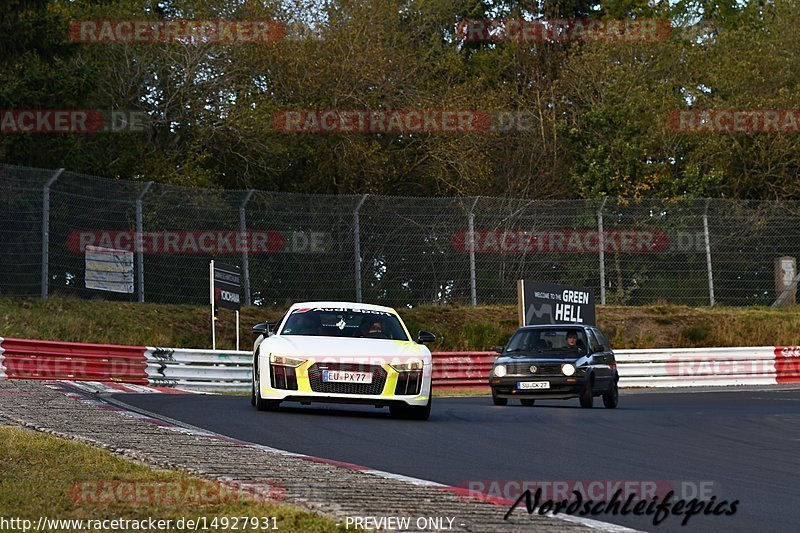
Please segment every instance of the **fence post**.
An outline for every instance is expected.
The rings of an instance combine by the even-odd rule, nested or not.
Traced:
[[[144,188],[137,197],[136,204],[136,231],[134,241],[134,245],[136,252],[138,267],[137,277],[138,285],[138,299],[139,303],[144,303],[144,273],[143,250],[143,225],[142,202],[145,195],[154,183],[151,181],[146,183]]]
[[[476,307],[477,303],[476,272],[474,234],[474,210],[480,198],[480,196],[475,197],[470,209],[468,216],[469,254],[470,280],[471,302],[471,307]]]
[[[601,305],[606,305],[605,271],[605,259],[604,240],[603,217],[603,210],[609,196],[604,196],[603,201],[597,212],[598,226],[599,265],[600,269],[600,301]]]
[[[64,167],[55,171],[43,188],[42,221],[42,256],[41,279],[41,299],[47,299],[49,292],[49,229],[50,207],[50,188],[64,171]]]
[[[240,229],[240,237],[239,242],[244,244],[242,251],[242,267],[245,301],[245,305],[251,306],[251,294],[249,268],[249,240],[247,236],[246,217],[246,206],[255,191],[251,189],[248,192],[239,209]]]
[[[362,299],[361,263],[360,238],[360,220],[359,213],[360,209],[367,198],[369,194],[364,194],[361,198],[356,207],[353,214],[354,232],[354,256],[355,272],[356,294],[356,302],[361,303]]]
[[[709,294],[710,306],[714,306],[715,302],[713,278],[711,252],[710,245],[710,237],[708,223],[708,210],[711,200],[709,197],[706,201],[703,217],[705,244],[706,257],[708,276]]]

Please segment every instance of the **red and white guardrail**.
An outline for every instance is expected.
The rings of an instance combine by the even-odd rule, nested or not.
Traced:
[[[100,344],[71,343],[9,338],[0,338],[0,377],[12,379],[71,380],[94,381],[111,381],[147,385],[149,380],[145,371],[146,365],[141,347]]]
[[[0,378],[110,382],[210,390],[250,388],[252,353],[245,351],[206,350],[76,343],[0,338]],[[800,347],[766,346],[741,348],[619,350],[615,352],[622,387],[657,387],[767,385],[786,383],[800,383]],[[438,389],[488,389],[487,378],[496,354],[492,352],[438,352],[434,354],[433,384]]]
[[[5,379],[6,377],[5,371],[5,367],[3,363],[4,359],[4,355],[3,357],[4,350],[2,346],[2,343],[4,339],[0,336],[0,379]]]

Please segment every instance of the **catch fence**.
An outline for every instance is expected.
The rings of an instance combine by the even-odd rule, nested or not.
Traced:
[[[483,305],[516,303],[516,280],[524,278],[593,288],[600,304],[638,305],[662,302],[692,305],[770,305],[779,297],[777,276],[796,280],[787,258],[785,273],[776,272],[777,259],[800,255],[800,202],[763,202],[723,199],[633,200],[629,199],[561,200],[478,197],[450,198],[296,194],[249,190],[196,189],[158,183],[109,179],[59,170],[0,165],[0,295],[34,297],[68,296],[162,303],[205,304],[209,299],[208,266],[211,259],[242,266],[244,304],[282,306],[300,300],[355,300],[401,307],[431,304]],[[86,288],[87,245],[131,252],[131,283],[122,293]]]

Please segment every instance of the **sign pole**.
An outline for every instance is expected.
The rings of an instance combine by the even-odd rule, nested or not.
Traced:
[[[211,312],[212,334],[212,350],[216,350],[215,325],[215,297],[214,276],[214,260],[211,260],[210,265],[210,290]]]
[[[240,319],[239,321],[240,315],[239,310],[235,310],[236,318],[236,351],[240,351]]]
[[[236,349],[239,350],[240,342],[240,309],[241,303],[240,299],[241,287],[241,270],[238,266],[230,265],[212,260],[210,264],[212,317],[212,347],[216,351],[216,335],[215,330],[217,309],[233,309],[236,313]]]

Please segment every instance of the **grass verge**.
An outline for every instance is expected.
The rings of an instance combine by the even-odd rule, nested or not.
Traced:
[[[80,443],[11,426],[0,426],[0,516],[31,520],[34,526],[42,515],[49,518],[94,520],[113,519],[141,520],[149,518],[177,521],[204,517],[209,526],[216,516],[219,524],[226,517],[271,517],[279,531],[343,531],[332,520],[286,505],[265,502],[267,490],[221,490],[218,483],[198,479],[180,471],[156,470],[125,460],[106,451]],[[243,528],[244,522],[240,520],[237,531],[263,531],[263,521],[255,528]],[[74,524],[70,527],[48,527],[50,531],[69,531],[78,529]],[[190,527],[179,528],[173,527],[173,531],[194,530]],[[270,494],[274,496],[281,494],[272,486]],[[134,528],[120,528],[116,531],[134,531]]]

